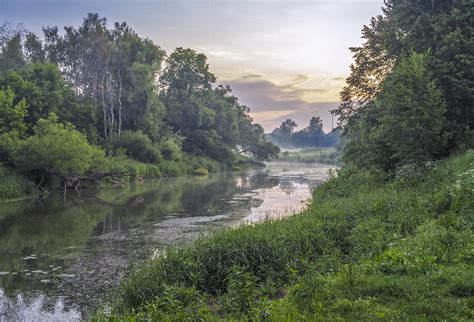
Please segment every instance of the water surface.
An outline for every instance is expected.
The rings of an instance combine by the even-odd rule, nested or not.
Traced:
[[[83,318],[101,302],[119,282],[124,273],[133,266],[159,253],[168,246],[188,242],[200,235],[208,233],[216,228],[290,215],[302,209],[310,197],[311,189],[326,179],[330,166],[313,164],[271,163],[266,168],[200,177],[185,177],[132,183],[124,187],[96,189],[70,194],[66,201],[61,194],[53,195],[42,201],[34,200],[0,205],[0,321],[19,320],[78,320]]]

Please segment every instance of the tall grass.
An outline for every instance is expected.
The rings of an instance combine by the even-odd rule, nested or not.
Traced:
[[[204,319],[309,320],[360,319],[449,320],[474,319],[474,150],[464,154],[389,180],[385,175],[375,172],[347,169],[315,191],[312,205],[302,213],[286,219],[270,221],[219,232],[185,247],[170,249],[162,255],[130,273],[118,290],[116,300],[110,313],[99,312],[94,319],[145,319],[180,320],[200,317]]]
[[[0,202],[2,202],[15,199],[22,198],[29,194],[33,193],[33,183],[28,180],[24,177],[18,174],[11,169],[5,167],[0,164]]]

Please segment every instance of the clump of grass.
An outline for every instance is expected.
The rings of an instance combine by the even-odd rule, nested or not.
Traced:
[[[209,174],[209,171],[207,169],[200,167],[202,168],[198,168],[194,170],[193,169],[193,174],[196,175],[200,175],[205,176]]]
[[[316,320],[392,319],[415,320],[457,320],[474,318],[474,233],[474,194],[474,150],[421,170],[416,176],[406,175],[392,179],[381,172],[357,170],[347,168],[315,191],[312,205],[302,213],[286,219],[264,222],[222,231],[181,248],[170,248],[164,255],[145,264],[141,268],[130,273],[119,288],[114,308],[110,316],[136,318],[159,312],[161,320],[192,319],[195,314],[209,320],[223,318],[237,319]],[[177,306],[174,312],[160,305],[170,297]],[[189,301],[181,300],[181,292],[195,294]],[[170,287],[181,290],[177,294],[170,293]],[[103,319],[109,318],[101,313]]]
[[[32,193],[33,189],[33,183],[21,175],[6,167],[0,165],[0,201],[6,201],[25,197],[27,195]]]

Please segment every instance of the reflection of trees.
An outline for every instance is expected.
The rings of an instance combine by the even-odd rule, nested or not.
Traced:
[[[0,221],[0,270],[19,272],[26,270],[34,270],[47,268],[51,265],[59,265],[63,257],[72,252],[80,252],[84,247],[88,238],[96,226],[105,216],[106,208],[97,204],[85,203],[75,204],[71,202],[64,208],[64,198],[52,196],[39,205],[32,202],[27,202],[30,206],[17,213],[5,218]],[[26,280],[19,274],[15,275],[9,274],[1,278],[1,284],[7,293],[19,288],[24,290],[41,288],[38,280],[36,284]],[[38,259],[24,260],[23,258],[32,254],[38,254]],[[75,246],[74,250],[67,247]],[[41,256],[46,253],[48,257]]]
[[[252,196],[249,192],[258,188],[270,188],[278,185],[278,179],[270,177],[265,171],[251,171],[233,176],[227,174],[217,175],[201,180],[191,177],[132,183],[124,187],[98,190],[84,191],[79,195],[70,195],[65,203],[61,194],[53,195],[42,202],[28,201],[0,206],[0,271],[44,270],[49,272],[31,279],[26,279],[24,274],[0,276],[0,286],[10,295],[15,291],[44,290],[51,294],[68,291],[75,298],[92,296],[81,294],[88,288],[102,292],[105,284],[113,280],[105,270],[109,269],[112,275],[120,270],[121,265],[128,265],[129,258],[138,256],[156,245],[148,244],[146,232],[132,233],[132,227],[138,227],[145,230],[154,226],[142,223],[158,223],[164,216],[180,213],[184,215],[206,215],[231,214],[232,222],[246,216],[251,208],[259,205],[263,201]],[[71,286],[54,276],[62,272],[74,273],[78,278],[71,280]],[[95,275],[101,265],[105,268],[99,275],[103,275],[104,282]],[[38,254],[38,260],[22,260],[32,254]],[[61,271],[52,272],[49,265],[64,267]],[[39,282],[41,278],[53,279],[52,285]],[[126,263],[112,263],[112,258]],[[91,236],[102,236],[91,240]],[[242,184],[237,186],[237,178]]]
[[[278,185],[278,179],[270,177],[267,171],[258,170],[256,171],[252,171],[246,174],[239,175],[240,186],[241,192],[252,190],[259,188],[271,188]]]

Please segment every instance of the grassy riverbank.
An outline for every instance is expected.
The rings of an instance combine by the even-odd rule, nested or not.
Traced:
[[[94,165],[94,170],[104,173],[116,173],[120,174],[111,178],[105,177],[94,184],[112,185],[124,184],[131,180],[138,179],[156,178],[165,177],[175,177],[188,174],[196,174],[196,170],[210,173],[231,170],[231,166],[227,164],[202,156],[193,156],[185,155],[182,160],[173,161],[167,160],[160,160],[160,162],[155,164],[145,163],[124,157],[108,157],[101,160]],[[0,164],[0,203],[4,203],[33,197],[45,193],[49,190],[54,190],[61,189],[58,178],[48,177],[46,181],[42,182],[42,188],[30,178],[20,173],[14,169]]]
[[[303,213],[287,219],[247,226],[221,232],[180,249],[171,249],[158,258],[131,272],[119,289],[111,314],[98,313],[96,320],[114,318],[176,320],[201,317],[207,320],[220,319],[303,320],[326,319],[443,319],[454,320],[474,318],[474,195],[474,150],[463,154],[421,169],[399,171],[394,179],[380,173],[360,170],[352,172],[348,168],[315,191],[312,205]]]

